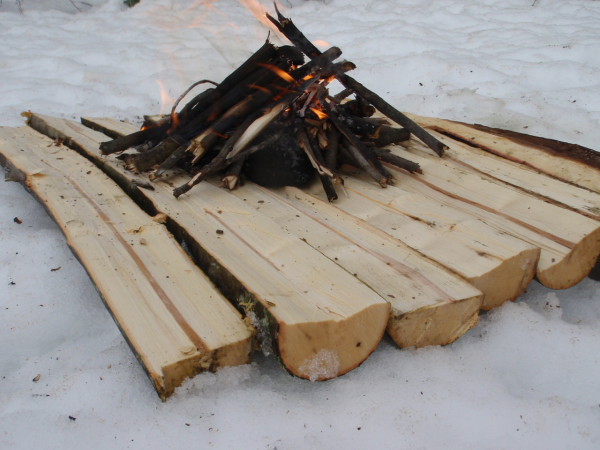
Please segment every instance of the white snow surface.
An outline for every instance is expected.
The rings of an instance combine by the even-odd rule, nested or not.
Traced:
[[[161,403],[145,374],[116,327],[81,265],[75,260],[59,230],[39,204],[17,183],[0,183],[0,449],[167,449],[176,448],[259,449],[599,449],[600,441],[600,283],[589,279],[566,291],[551,291],[534,282],[517,301],[482,316],[479,325],[447,347],[399,350],[386,338],[363,365],[341,378],[321,383],[292,378],[270,357],[257,353],[252,363],[187,380],[166,403]],[[344,0],[283,2],[284,11],[310,38],[339,46],[358,67],[353,76],[400,108],[418,114],[484,124],[600,148],[600,1],[518,0]],[[256,18],[272,7],[270,1],[145,0],[130,10],[118,0],[21,0],[22,15],[14,0],[3,0],[0,9],[0,126],[23,126],[22,110],[75,119],[81,116],[108,116],[138,122],[143,114],[165,112],[184,89],[202,77],[219,81],[261,45],[269,29]],[[161,100],[161,84],[168,95]]]

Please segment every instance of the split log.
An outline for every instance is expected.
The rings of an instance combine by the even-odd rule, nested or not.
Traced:
[[[444,345],[452,342],[476,324],[483,294],[458,276],[439,266],[397,240],[364,222],[329,205],[297,188],[267,189],[248,182],[243,189],[233,192],[237,197],[245,200],[258,210],[347,271],[353,274],[390,303],[391,310],[387,331],[400,347],[423,347],[429,345]]]
[[[484,150],[520,164],[525,165],[563,181],[600,193],[600,154],[590,149],[573,144],[531,136],[519,133],[476,125],[472,125],[439,119],[427,118],[413,115],[409,115],[423,126],[437,128],[470,145],[475,145]]]
[[[533,277],[540,252],[539,248],[489,226],[482,222],[476,217],[447,207],[420,194],[407,192],[396,186],[381,189],[371,183],[362,174],[354,174],[343,181],[349,197],[341,196],[334,206],[368,223],[399,240],[420,253],[441,264],[461,276],[485,294],[481,309],[490,309],[517,298],[525,289]],[[311,188],[308,193],[321,197],[319,191]],[[411,176],[405,173],[402,180]]]
[[[460,203],[452,202],[453,208],[468,210],[459,203],[469,205],[468,212],[474,214],[503,231],[514,235],[541,248],[541,253],[536,275],[539,281],[546,286],[555,289],[565,289],[573,286],[586,277],[595,264],[600,254],[600,222],[567,209],[562,208],[507,184],[500,182],[447,159],[440,159],[428,154],[426,148],[420,143],[415,141],[409,148],[410,158],[422,167],[424,174],[414,177],[421,185],[428,186],[450,198],[457,199]],[[404,178],[398,185],[403,186]],[[395,153],[400,151],[396,149],[391,150]]]
[[[443,121],[438,119],[418,118],[417,120],[434,124],[427,128],[448,146],[447,157],[460,164],[542,198],[578,212],[589,217],[600,220],[600,194],[559,180],[521,163],[510,160],[471,144],[466,144],[462,138],[450,138],[448,129],[454,130],[455,122]],[[600,178],[600,167],[595,178]],[[556,160],[556,156],[548,156],[548,158]],[[495,140],[494,136],[488,137]],[[589,170],[595,170],[592,166]]]
[[[233,197],[229,192],[207,183],[199,184],[199,194],[176,200],[165,183],[155,183],[155,191],[138,190],[155,209],[166,213],[171,231],[184,241],[200,265],[227,298],[242,308],[258,327],[265,350],[271,347],[289,372],[302,378],[324,380],[338,376],[358,366],[377,346],[385,330],[389,314],[389,304],[361,282],[303,242],[289,235],[279,225],[258,213],[244,202]],[[69,133],[66,141],[103,167],[110,166],[109,174],[123,184],[131,184],[128,173],[120,161],[113,157],[103,158],[99,156],[98,146],[103,137],[90,130],[76,133],[77,124],[39,116],[32,124],[43,122],[45,131],[55,135]],[[182,183],[190,177],[180,171],[172,171],[168,180],[177,183]]]
[[[54,147],[51,140],[28,127],[14,129],[0,128],[0,163],[8,169],[7,178],[20,181],[45,208],[59,226],[73,252],[84,266],[119,328],[145,369],[163,401],[187,378],[206,370],[215,370],[220,367],[248,363],[253,343],[252,332],[235,310],[185,254],[164,226],[145,213],[93,164],[65,146]]]

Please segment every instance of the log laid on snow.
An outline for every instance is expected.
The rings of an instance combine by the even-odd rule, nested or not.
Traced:
[[[551,202],[600,221],[600,194],[556,179],[527,166],[501,157],[476,147],[471,146],[447,136],[437,130],[429,129],[430,132],[449,147],[446,153],[446,159],[452,160],[461,166],[466,167],[523,190]],[[600,177],[600,170],[597,176]]]
[[[440,119],[428,118],[407,114],[423,127],[437,129],[470,144],[475,145],[489,152],[518,163],[523,164],[564,181],[600,193],[600,154],[590,149],[577,145],[479,125],[472,125]]]
[[[286,369],[299,377],[316,380],[333,378],[358,366],[377,347],[387,324],[390,307],[386,301],[356,278],[302,241],[284,231],[279,225],[259,214],[245,202],[208,183],[201,184],[196,195],[174,199],[169,184],[161,182],[154,184],[155,190],[136,189],[130,179],[131,175],[123,166],[122,162],[113,157],[101,157],[98,145],[106,137],[77,123],[33,115],[30,125],[54,137],[60,137],[101,166],[120,184],[129,186],[129,191],[137,191],[153,208],[166,214],[171,230],[183,240],[203,268],[228,299],[239,304],[258,328],[265,351],[270,345]],[[189,176],[176,170],[165,180],[178,184],[189,181]],[[147,182],[147,176],[141,173],[138,177]]]
[[[481,309],[491,309],[517,298],[525,289],[533,277],[540,250],[536,247],[487,225],[474,216],[457,211],[418,193],[411,193],[395,186],[382,189],[367,180],[366,175],[356,174],[344,179],[348,197],[340,196],[335,206],[387,233],[419,252],[457,273],[485,294]],[[318,197],[322,195],[319,190],[311,187],[308,192]]]
[[[164,226],[145,213],[111,180],[93,164],[65,146],[53,147],[53,141],[28,127],[0,129],[0,163],[8,169],[7,178],[21,182],[47,210],[66,236],[68,244],[87,271],[124,336],[149,375],[159,395],[164,399],[186,378],[206,370],[215,370],[220,367],[248,363],[253,344],[253,330],[241,320],[241,316],[216,289],[185,253]]]
[[[540,282],[546,286],[555,289],[566,289],[576,284],[586,277],[595,264],[600,254],[600,222],[570,210],[558,206],[536,196],[529,194],[518,188],[499,181],[451,160],[437,158],[429,154],[425,146],[421,143],[414,141],[408,148],[411,159],[422,167],[423,175],[406,177],[411,178],[441,193],[446,197],[460,201],[460,203],[451,202],[453,208],[461,209],[475,215],[488,223],[492,224],[500,230],[514,235],[541,248],[541,253],[536,275]],[[391,150],[398,154],[407,154],[397,147]],[[399,181],[399,187],[403,185],[404,179]]]
[[[476,323],[483,296],[481,292],[456,275],[434,263],[387,234],[296,188],[267,189],[248,182],[243,189],[233,190],[232,194],[246,201],[260,212],[273,220],[365,283],[390,303],[391,311],[387,331],[400,347],[421,347],[429,345],[444,345],[454,341]]]

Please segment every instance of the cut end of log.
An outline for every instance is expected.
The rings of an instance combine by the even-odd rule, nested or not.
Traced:
[[[279,350],[282,363],[289,372],[301,378],[313,381],[323,381],[342,375],[359,366],[375,349],[379,343],[385,331],[389,316],[389,304],[381,303],[370,306],[359,313],[348,318],[337,321],[329,321],[326,326],[322,323],[302,323],[291,325],[280,324],[279,333]],[[380,334],[373,331],[380,330]]]
[[[419,348],[431,345],[446,345],[452,343],[470,329],[477,324],[480,307],[482,303],[483,295],[478,295],[473,297],[458,301],[450,301],[419,309],[405,314],[397,315],[392,314],[387,328],[387,332],[398,346],[402,348],[415,347]]]
[[[481,309],[486,310],[490,310],[499,306],[508,301],[513,301],[521,294],[522,294],[535,275],[537,265],[540,255],[540,248],[532,248],[523,251],[514,257],[507,260],[498,266],[491,272],[475,278],[471,278],[467,279],[471,284],[483,292],[485,296],[482,303]]]
[[[552,289],[566,289],[575,285],[584,279],[589,274],[596,264],[600,254],[600,227],[589,234],[574,247],[565,257],[560,260],[551,254],[540,259],[536,275],[537,279],[545,286]]]

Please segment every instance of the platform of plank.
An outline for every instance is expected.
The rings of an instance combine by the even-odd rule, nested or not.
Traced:
[[[7,177],[22,182],[59,224],[71,247],[88,272],[120,328],[164,399],[184,379],[201,371],[248,362],[256,336],[264,351],[274,353],[287,371],[304,379],[323,380],[339,376],[358,366],[377,346],[385,329],[400,347],[443,345],[454,341],[476,323],[479,309],[491,309],[519,297],[534,276],[549,288],[562,289],[576,284],[590,272],[600,255],[600,195],[597,188],[600,173],[592,154],[580,148],[559,153],[552,141],[500,136],[500,131],[435,119],[412,117],[449,147],[444,158],[435,156],[415,137],[390,150],[421,164],[423,175],[393,169],[395,185],[384,189],[357,173],[344,175],[347,195],[329,204],[317,184],[302,190],[297,188],[266,189],[249,182],[234,192],[217,187],[216,181],[202,183],[176,201],[171,188],[190,179],[182,170],[171,170],[163,180],[152,183],[146,174],[131,174],[115,156],[100,157],[99,143],[137,130],[133,125],[107,118],[86,118],[80,123],[33,114],[27,128],[0,128],[0,163],[8,169]],[[176,241],[194,258],[194,264]]]

